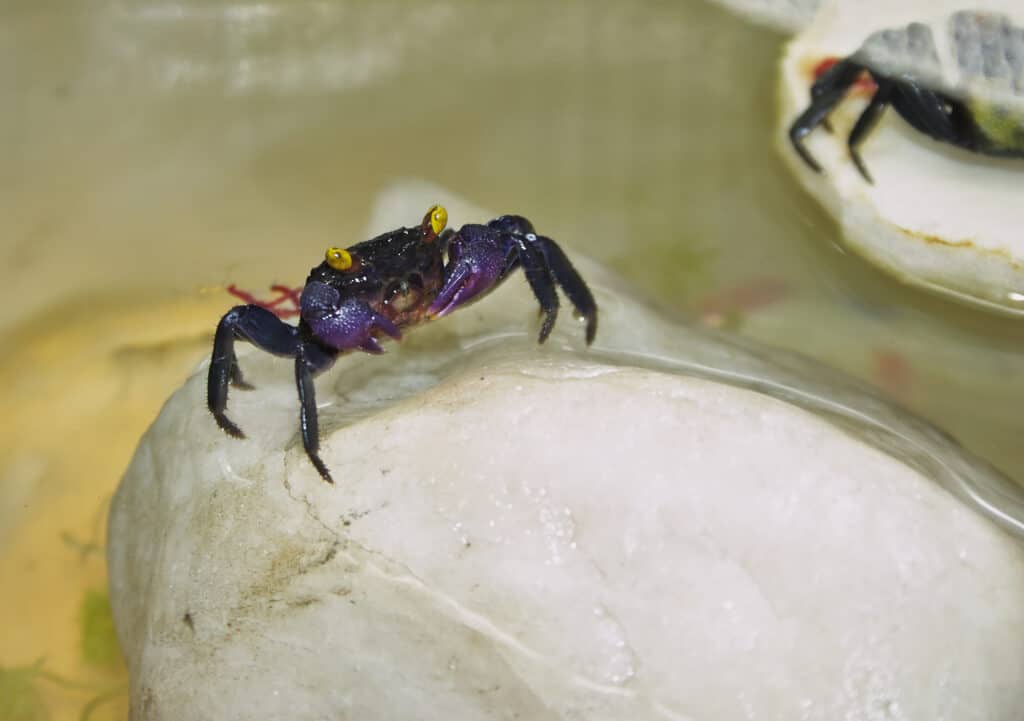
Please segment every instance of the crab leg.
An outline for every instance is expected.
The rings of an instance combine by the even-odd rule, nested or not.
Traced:
[[[915,83],[905,81],[894,85],[890,101],[892,105],[908,123],[921,132],[936,140],[960,145],[960,137],[955,128],[952,119],[946,109],[955,106],[935,92],[921,87]]]
[[[562,249],[550,238],[543,236],[537,236],[534,242],[536,247],[540,249],[554,277],[576,310],[576,315],[586,321],[586,342],[589,346],[595,338],[597,327],[597,305],[591,292]]]
[[[543,343],[548,337],[554,326],[559,310],[559,301],[552,271],[545,256],[523,237],[505,236],[510,239],[517,251],[518,262],[522,267],[527,280],[539,304],[544,317],[539,335],[538,342]],[[512,261],[503,275],[514,270],[516,264]]]
[[[318,415],[315,397],[314,376],[327,369],[333,364],[335,357],[311,344],[303,344],[298,350],[295,360],[295,375],[300,405],[300,426],[303,445],[308,458],[324,480],[330,484],[334,482],[326,465],[319,455],[319,432]]]
[[[873,180],[865,165],[859,152],[859,148],[869,132],[874,128],[888,104],[893,85],[889,80],[879,80],[877,91],[871,99],[868,105],[856,121],[847,140],[848,148],[851,157],[865,180],[873,185]]]
[[[299,345],[297,329],[283,322],[271,311],[256,305],[240,305],[231,309],[222,318],[217,327],[208,375],[207,392],[208,406],[218,425],[231,436],[242,438],[244,434],[239,427],[227,418],[224,412],[227,404],[229,384],[242,388],[251,388],[243,379],[234,350],[234,340],[239,339],[244,340],[271,354],[287,357],[296,357]]]
[[[803,144],[803,139],[818,126],[824,123],[832,110],[845,96],[850,88],[857,80],[865,68],[856,62],[846,60],[838,62],[821,75],[811,88],[812,103],[791,125],[789,135],[793,147],[808,166],[817,172],[823,172],[820,164],[816,161]]]

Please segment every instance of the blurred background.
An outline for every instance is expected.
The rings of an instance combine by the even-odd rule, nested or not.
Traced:
[[[588,254],[618,272],[639,296],[681,322],[706,324],[805,354],[860,377],[905,407],[939,425],[1017,481],[1024,481],[1024,446],[1021,442],[1023,324],[906,289],[842,249],[834,222],[791,179],[778,155],[777,68],[785,37],[701,0],[516,2],[422,1],[137,2],[8,0],[0,11],[0,279],[7,299],[0,311],[0,559],[0,719],[125,718],[125,679],[105,601],[104,510],[135,445],[166,399],[207,355],[215,323],[234,300],[223,290],[230,282],[260,294],[272,283],[299,285],[327,247],[362,241],[374,196],[399,178],[429,179],[499,213],[522,213],[574,253]],[[450,218],[455,226],[487,218]]]

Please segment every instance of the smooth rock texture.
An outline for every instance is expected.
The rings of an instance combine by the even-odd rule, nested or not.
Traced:
[[[789,124],[810,104],[809,89],[814,80],[814,70],[823,59],[850,56],[877,30],[905,28],[909,22],[922,22],[931,26],[938,49],[944,58],[953,54],[947,43],[945,19],[966,6],[958,0],[833,0],[822,7],[811,24],[789,44],[781,64],[779,151],[802,185],[835,217],[849,246],[863,257],[910,284],[1000,313],[1024,314],[1024,206],[1017,191],[1024,160],[986,157],[933,141],[912,128],[890,108],[861,146],[861,154],[875,182],[868,185],[851,161],[845,141],[867,101],[864,93],[852,92],[830,116],[836,131],[830,134],[820,127],[804,141],[824,169],[824,174],[815,173],[795,154],[788,137]],[[970,9],[1008,15],[1018,28],[1024,27],[1024,6],[1016,0],[979,0],[968,5]],[[1024,97],[1016,96],[1015,110],[1024,114]],[[999,102],[1011,102],[1014,98],[998,95]]]
[[[810,23],[823,0],[712,0],[753,22],[765,25],[781,32],[794,33],[805,27]]]
[[[1020,521],[1020,497],[1004,480],[964,455],[942,435],[894,411],[857,387],[790,356],[771,359],[729,338],[666,323],[621,292],[602,271],[581,259],[576,265],[593,284],[602,312],[598,342],[588,351],[567,311],[544,348],[535,346],[536,318],[525,282],[517,277],[479,304],[415,332],[382,357],[349,356],[319,381],[325,459],[339,483],[324,484],[301,452],[289,364],[251,351],[240,358],[257,391],[233,394],[228,409],[250,438],[239,442],[220,433],[205,409],[202,370],[172,397],[141,443],[111,508],[108,552],[115,619],[132,674],[132,719],[745,719],[935,719],[1017,721],[1024,668],[1024,553],[1016,541],[946,490],[976,502],[1012,528]],[[405,223],[433,201],[447,204],[454,224],[490,217],[429,186],[412,183],[384,195],[370,231]],[[830,423],[795,404],[829,414]]]

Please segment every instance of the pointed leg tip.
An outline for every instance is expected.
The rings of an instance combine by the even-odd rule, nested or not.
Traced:
[[[814,173],[823,174],[823,167],[810,155],[808,151],[804,150],[799,154],[806,164]]]
[[[855,163],[859,173],[867,184],[874,185],[874,181],[873,178],[861,160],[855,158]]]
[[[822,173],[823,169],[803,143],[803,135],[795,135],[792,129],[790,135],[791,145],[797,154],[810,169],[817,173]]]
[[[586,322],[585,333],[586,346],[591,346],[596,337],[597,327],[597,318],[596,314],[586,315],[580,318]]]
[[[245,439],[246,437],[243,431],[235,424],[223,416],[215,416],[215,419],[219,427],[229,436],[238,439]]]
[[[334,485],[334,481],[331,474],[326,465],[320,457],[315,455],[309,454],[309,459],[314,467],[322,478],[322,480],[331,485]]]
[[[553,312],[541,309],[541,313],[544,314],[544,320],[539,332],[538,341],[539,344],[543,344],[549,337],[554,327],[557,316],[557,310]]]
[[[538,335],[538,344],[544,344],[549,337],[554,327],[554,319],[549,316],[545,320],[540,329]]]

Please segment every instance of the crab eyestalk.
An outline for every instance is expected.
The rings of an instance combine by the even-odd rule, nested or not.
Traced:
[[[325,254],[325,260],[330,267],[336,270],[341,271],[349,270],[352,266],[352,256],[345,248],[329,247]]]
[[[422,221],[421,226],[425,242],[430,242],[437,238],[444,230],[447,227],[448,215],[446,208],[441,205],[434,205],[429,208]]]

